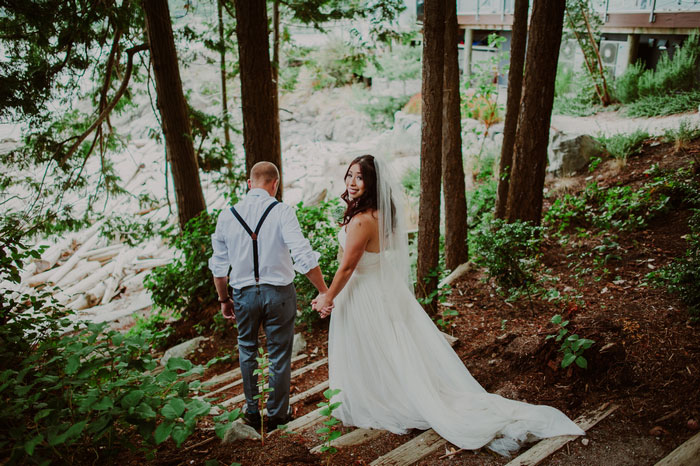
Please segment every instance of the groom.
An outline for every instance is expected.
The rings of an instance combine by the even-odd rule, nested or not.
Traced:
[[[257,367],[258,334],[261,323],[267,337],[267,348],[270,359],[270,385],[273,389],[267,402],[268,432],[290,421],[289,401],[291,357],[296,311],[296,293],[293,284],[295,269],[306,276],[322,295],[328,290],[318,263],[319,254],[313,251],[308,240],[303,236],[294,209],[275,200],[280,179],[278,170],[274,164],[260,161],[252,167],[248,182],[249,192],[238,204],[220,213],[212,240],[213,254],[209,262],[224,317],[238,323],[238,351],[246,401],[245,423],[259,431],[262,420],[257,401],[254,397],[258,394],[257,377],[252,374]],[[229,295],[227,284],[231,286],[233,293]]]

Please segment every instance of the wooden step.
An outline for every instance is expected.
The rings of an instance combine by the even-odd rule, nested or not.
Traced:
[[[574,439],[582,438],[579,436],[558,436],[542,440],[525,452],[509,462],[506,466],[533,466],[538,464],[550,455],[561,448],[567,443]],[[592,412],[581,416],[574,421],[582,430],[587,431],[613,412],[618,409],[618,406],[606,403]]]
[[[311,364],[303,367],[291,372],[291,378],[294,378],[305,373],[309,371],[314,370],[322,366],[327,363],[327,358],[324,358]],[[246,394],[242,393],[220,403],[221,406],[226,407],[236,404],[245,400],[245,395]],[[309,390],[315,390],[319,385],[318,385]],[[321,385],[323,385],[323,383],[327,384],[327,382],[323,382]],[[291,399],[290,402],[291,405]]]
[[[700,432],[682,444],[661,460],[654,466],[700,466]]]
[[[373,461],[370,466],[389,466],[410,465],[437,451],[445,445],[446,441],[433,430],[429,429],[418,436]]]
[[[206,396],[210,396],[216,393],[232,387],[240,383],[241,372],[240,367],[215,376],[201,383],[204,387],[216,385],[230,380],[234,380],[234,383],[224,387],[222,387],[213,392],[208,393]],[[291,359],[291,364],[309,357],[305,354],[301,354]]]
[[[325,417],[321,415],[321,408],[314,410],[299,418],[295,419],[287,425],[287,430],[293,432],[299,432],[319,422]]]
[[[331,446],[336,447],[344,447],[358,445],[372,440],[388,432],[384,430],[374,429],[366,429],[358,428],[342,436],[331,442]],[[319,453],[323,445],[318,445],[311,450],[311,453]]]
[[[319,384],[303,392],[293,396],[290,398],[289,403],[291,405],[304,400],[312,396],[322,392],[329,388],[329,383],[326,379],[326,381]]]

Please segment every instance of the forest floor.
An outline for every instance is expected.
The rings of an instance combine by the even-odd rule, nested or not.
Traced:
[[[691,325],[686,307],[664,289],[646,285],[645,275],[685,253],[689,211],[682,206],[677,206],[649,222],[647,227],[618,235],[615,256],[604,266],[582,253],[601,245],[601,236],[583,235],[564,244],[549,238],[544,242],[539,259],[559,285],[580,296],[578,303],[556,304],[538,296],[508,303],[485,278],[484,270],[475,269],[454,283],[448,305],[458,312],[447,331],[459,339],[454,348],[473,376],[488,390],[508,398],[553,406],[574,418],[609,402],[620,407],[589,431],[584,441],[578,438],[540,464],[551,465],[652,465],[697,432],[692,427],[692,420],[700,420],[700,342],[697,325]],[[221,443],[205,423],[178,449],[170,440],[159,446],[149,465],[201,464],[214,458],[222,464],[264,465],[277,464],[325,464],[326,457],[308,452],[320,442],[316,434],[270,435],[263,448],[259,441],[248,440],[230,444]],[[647,178],[645,171],[655,164],[664,169],[679,169],[700,158],[700,139],[678,152],[671,144],[649,141],[622,167],[614,161],[603,162],[593,173],[586,172],[567,180],[565,191],[576,195],[594,178],[601,187],[641,185]],[[569,331],[596,342],[585,354],[589,368],[560,368],[561,353],[553,339],[544,339],[558,330],[549,321],[557,313],[570,320]],[[366,464],[419,434],[418,430],[402,436],[386,433],[359,446],[341,448],[329,461],[336,465]],[[505,465],[509,460],[483,450],[464,451],[443,459],[445,448],[418,462],[422,465]],[[327,321],[317,322],[312,329],[298,327],[307,339],[307,360],[295,364],[293,369],[327,356]],[[201,362],[235,351],[235,331],[230,328],[213,335],[193,362]],[[328,379],[326,365],[292,380],[292,396]],[[297,418],[315,409],[322,397],[321,393],[293,406]],[[119,464],[144,464],[143,453],[134,452],[120,459]],[[547,204],[564,191],[560,181],[549,183]],[[236,368],[236,361],[214,366],[206,376]],[[178,328],[181,337],[195,336],[194,329]],[[212,315],[218,308],[202,310],[204,315]],[[226,395],[241,393],[240,385]]]

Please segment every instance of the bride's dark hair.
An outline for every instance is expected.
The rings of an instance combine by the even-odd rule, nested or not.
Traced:
[[[377,178],[373,155],[366,154],[356,158],[351,162],[346,171],[345,178],[349,175],[350,166],[359,165],[363,180],[365,191],[362,196],[354,200],[350,199],[347,190],[339,197],[348,205],[343,215],[341,226],[347,225],[355,215],[368,210],[377,210],[378,206],[377,199]]]

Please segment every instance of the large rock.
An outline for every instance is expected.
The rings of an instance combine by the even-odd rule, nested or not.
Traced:
[[[601,144],[589,135],[582,134],[555,132],[552,137],[548,149],[548,166],[547,171],[556,176],[570,176],[588,165],[591,158],[604,152]]]
[[[294,335],[292,353],[291,357],[294,358],[306,349],[307,343],[302,333],[298,333]]]
[[[176,357],[179,358],[184,358],[196,350],[202,342],[208,340],[208,338],[200,336],[187,341],[170,348],[166,351],[161,359],[161,363],[164,367],[170,358]]]
[[[234,422],[233,421],[232,425],[226,433],[223,440],[223,443],[232,443],[240,440],[249,439],[258,440],[262,437],[255,429],[251,427],[239,420],[238,420]]]

